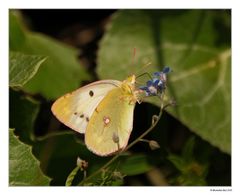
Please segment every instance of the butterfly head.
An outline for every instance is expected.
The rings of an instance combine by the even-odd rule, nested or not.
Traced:
[[[129,102],[135,104],[135,103],[140,101],[139,100],[137,93],[138,89],[136,89],[136,77],[135,75],[131,75],[133,76],[129,76],[126,80],[123,81],[121,87],[123,92],[123,96],[125,100],[126,98],[131,101]]]

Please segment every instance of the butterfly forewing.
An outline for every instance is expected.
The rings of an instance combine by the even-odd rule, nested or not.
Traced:
[[[95,109],[105,96],[112,90],[119,87],[122,82],[115,80],[101,80],[103,81],[98,81],[85,86],[77,90],[67,94],[61,97],[55,101],[52,107],[52,111],[57,118],[63,123],[76,131],[80,133],[85,133],[86,128],[91,117]]]

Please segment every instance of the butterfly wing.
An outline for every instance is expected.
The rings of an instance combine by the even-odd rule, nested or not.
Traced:
[[[51,109],[53,113],[62,123],[80,133],[85,133],[86,128],[89,120],[95,109],[102,99],[106,96],[108,92],[115,88],[120,86],[122,82],[115,80],[101,80],[103,81],[98,81],[85,86],[77,90],[67,94],[61,97],[54,102]]]
[[[135,104],[124,98],[124,95],[120,87],[110,91],[99,104],[95,110],[90,120],[85,133],[85,142],[89,150],[90,150],[96,154],[102,156],[106,156],[116,152],[121,149],[125,148],[128,142],[129,137],[133,127],[133,115]]]

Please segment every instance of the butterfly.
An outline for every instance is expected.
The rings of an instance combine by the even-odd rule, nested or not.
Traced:
[[[51,109],[56,118],[67,126],[76,131],[85,135],[85,143],[88,149],[99,156],[106,156],[111,155],[123,149],[127,146],[130,135],[133,128],[133,119],[134,109],[136,102],[140,103],[141,101],[139,97],[139,91],[136,87],[136,78],[134,74],[123,81],[113,80],[103,80],[91,83],[61,97],[54,102]]]

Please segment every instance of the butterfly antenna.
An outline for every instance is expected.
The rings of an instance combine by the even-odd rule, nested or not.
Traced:
[[[141,74],[135,77],[138,78],[139,78],[145,75],[147,75],[151,81],[152,80],[153,80],[152,76],[147,72],[145,72]]]
[[[151,62],[148,62],[148,63],[144,65],[138,70],[136,74],[140,74],[139,73],[144,71],[142,70],[146,70],[146,68],[148,68],[151,64]],[[138,76],[137,76],[138,78],[141,74]],[[144,74],[147,72],[143,73]]]
[[[130,69],[134,69],[132,70],[136,69],[134,67],[136,55],[136,47],[133,48],[132,58],[130,66]],[[128,73],[127,71],[128,75],[133,75],[133,74],[128,68]]]
[[[147,63],[141,67],[138,71],[134,73],[136,75],[143,71],[144,70],[151,65],[151,62],[149,62]],[[133,49],[132,64],[131,62],[132,66],[134,66],[136,58],[137,50],[137,49],[135,46]],[[137,78],[145,74],[148,74],[149,78],[151,79],[153,78],[149,75],[151,74],[146,73],[146,72],[138,76],[137,77]]]

